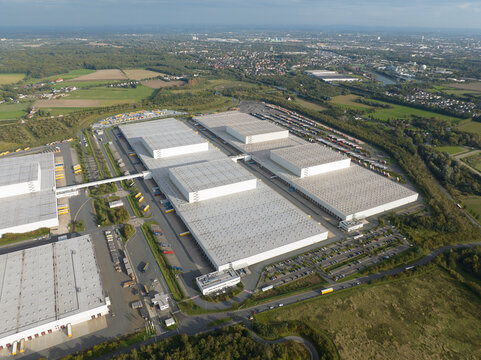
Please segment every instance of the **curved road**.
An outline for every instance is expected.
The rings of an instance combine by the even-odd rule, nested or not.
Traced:
[[[128,352],[135,348],[139,348],[143,345],[151,344],[181,333],[192,335],[213,331],[224,326],[230,326],[236,323],[243,323],[251,332],[256,340],[263,342],[267,341],[255,335],[249,327],[249,319],[254,309],[258,313],[273,309],[281,300],[284,305],[288,305],[322,296],[320,288],[303,293],[294,295],[248,308],[236,310],[228,310],[221,312],[190,316],[180,312],[176,314],[177,319],[180,326],[175,330],[167,332],[161,335],[150,338],[144,341],[101,357],[100,359],[109,359],[118,354]],[[334,291],[356,286],[371,280],[379,279],[386,276],[392,276],[417,266],[424,265],[431,261],[437,256],[452,249],[469,248],[480,246],[481,242],[475,243],[450,245],[439,248],[433,251],[424,257],[412,263],[405,265],[376,274],[373,274],[337,284],[332,285]],[[280,342],[290,340],[298,341],[307,346],[311,354],[311,359],[318,359],[319,355],[313,344],[302,338],[298,337],[287,337],[273,341]],[[209,324],[213,321],[227,317],[231,317],[234,321],[209,329]]]

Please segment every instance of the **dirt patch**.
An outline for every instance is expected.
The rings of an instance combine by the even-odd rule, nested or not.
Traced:
[[[155,80],[146,80],[141,82],[141,84],[148,87],[153,89],[157,89],[169,87],[181,86],[182,85],[186,83],[183,81],[166,81],[158,79]]]
[[[140,69],[124,69],[123,71],[128,78],[132,80],[138,80],[149,79],[157,77],[163,75],[160,73],[148,70]]]
[[[108,69],[104,70],[101,70],[69,80],[67,80],[72,82],[77,81],[101,81],[106,80],[104,81],[113,80],[127,80],[127,78],[121,70],[117,69]]]
[[[452,83],[448,84],[449,87],[459,89],[466,90],[477,91],[481,92],[481,82],[473,82],[471,83]]]
[[[41,108],[60,107],[60,108],[64,107],[66,108],[77,107],[81,108],[86,107],[92,107],[99,106],[100,102],[96,100],[77,100],[71,99],[73,100],[61,99],[54,99],[50,100],[39,100],[34,103],[34,107]]]

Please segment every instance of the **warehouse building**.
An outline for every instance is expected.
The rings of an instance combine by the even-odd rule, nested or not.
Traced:
[[[92,243],[89,235],[79,237],[0,255],[0,324],[0,348],[10,347],[16,342],[28,341],[94,318],[108,314],[110,302],[104,294]]]
[[[150,122],[120,126],[122,132],[143,163],[151,172],[154,179],[211,263],[216,270],[239,269],[327,239],[327,230],[276,192],[257,179],[246,170],[213,146],[180,121],[173,119],[167,119]],[[165,143],[158,142],[158,151],[170,150],[173,142],[180,149],[184,144],[193,145],[190,153],[185,153],[182,148],[176,155],[158,158],[153,157],[143,138],[147,136],[155,137],[162,136],[164,123],[169,132],[171,138]],[[275,127],[267,130],[276,133],[280,128]],[[240,129],[236,129],[245,136],[251,136]],[[200,151],[201,146],[206,150]]]
[[[55,185],[55,172],[54,155],[49,153],[5,158],[0,160],[0,236],[6,233],[20,233],[32,231],[44,227],[52,228],[59,226]]]
[[[231,135],[227,130],[233,124],[255,128],[256,124],[265,122],[247,114],[236,112],[221,113],[195,117],[195,121],[202,125],[244,154],[248,154],[261,165],[276,175],[289,186],[295,189],[303,196],[340,220],[349,220],[361,219],[381,213],[416,201],[418,197],[417,193],[398,183],[360,166],[351,163],[348,157],[326,146],[318,144],[312,144],[298,137],[290,135],[286,138],[268,140],[261,142],[248,144],[236,137]]]

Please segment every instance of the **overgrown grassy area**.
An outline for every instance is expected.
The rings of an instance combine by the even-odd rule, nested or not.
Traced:
[[[439,146],[441,147],[436,147],[436,150],[441,152],[445,152],[451,155],[456,155],[467,151],[466,148],[465,148],[461,146]]]
[[[169,265],[162,252],[162,250],[155,239],[155,238],[150,227],[151,224],[158,224],[152,220],[148,222],[144,223],[141,227],[143,233],[161,270],[164,277],[175,300],[179,301],[184,298],[184,294],[181,288],[175,275],[171,269]]]
[[[9,233],[3,234],[0,238],[0,246],[22,241],[41,237],[46,236],[50,234],[50,229],[48,228],[41,228],[39,229],[34,231],[23,233]]]
[[[313,102],[305,100],[301,98],[297,97],[292,101],[296,104],[305,108],[315,111],[319,111],[321,112],[326,110],[327,108]]]
[[[372,109],[372,107],[358,102],[356,100],[361,98],[362,97],[355,95],[351,94],[349,95],[340,95],[333,97],[330,101],[331,103],[339,106],[357,110],[358,109],[364,110],[365,109]]]
[[[320,329],[330,336],[343,359],[422,359],[431,358],[454,359],[477,359],[481,357],[481,299],[444,271],[435,266],[433,270],[416,277],[405,278],[387,283],[381,283],[345,290],[302,303],[277,309],[257,315],[256,319],[263,324],[298,321],[314,329]]]

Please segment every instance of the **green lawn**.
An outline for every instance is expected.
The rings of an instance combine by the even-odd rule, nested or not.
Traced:
[[[29,105],[29,103],[22,103],[18,104],[0,104],[0,121],[3,120],[10,120],[17,119],[26,114],[26,110]]]
[[[0,85],[12,84],[17,82],[21,80],[25,77],[25,74],[15,73],[0,73]]]
[[[302,303],[288,306],[256,315],[256,319],[263,323],[281,323],[298,320],[312,328],[326,332],[335,344],[340,354],[341,359],[387,359],[394,360],[417,359],[481,359],[481,300],[460,283],[440,269],[436,268],[427,274],[386,283],[382,283],[345,290]]]
[[[476,170],[481,171],[481,152],[480,154],[479,152],[472,155],[466,156],[462,158],[462,162],[463,161],[473,168],[478,169]]]
[[[154,90],[144,86],[140,85],[136,88],[132,88],[102,87],[104,86],[85,89],[81,89],[71,93],[70,95],[65,97],[65,99],[80,99],[99,100],[102,106],[107,106],[117,104],[138,102],[151,96]]]
[[[464,147],[458,146],[442,146],[440,147],[436,147],[436,150],[447,153],[451,155],[456,155],[467,151],[466,150]]]
[[[481,136],[481,122],[477,122],[469,120],[462,123],[458,128],[460,130],[468,132],[480,134]]]

